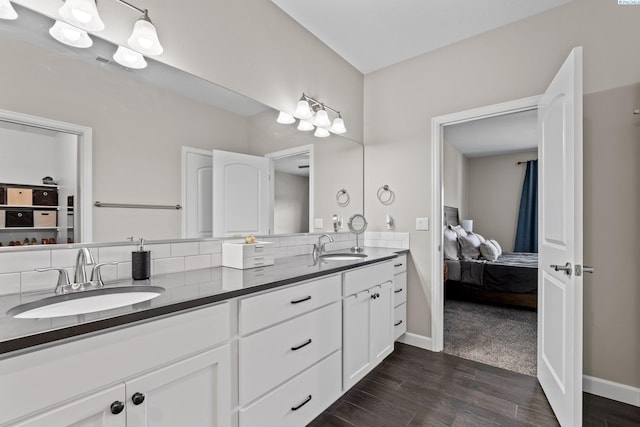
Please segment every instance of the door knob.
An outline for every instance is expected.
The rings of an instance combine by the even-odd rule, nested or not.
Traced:
[[[139,405],[143,403],[145,399],[145,395],[143,393],[137,392],[132,395],[132,401],[134,405]]]
[[[569,276],[571,276],[572,272],[572,267],[571,263],[567,262],[564,266],[558,265],[550,265],[550,267],[554,269],[556,271],[563,271]]]
[[[114,401],[110,406],[111,413],[115,415],[119,414],[124,410],[125,406],[123,402],[119,401]]]

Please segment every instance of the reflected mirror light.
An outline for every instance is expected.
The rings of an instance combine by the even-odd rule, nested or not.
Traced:
[[[93,42],[86,31],[61,21],[56,21],[54,25],[50,28],[49,33],[53,38],[62,43],[73,47],[82,48],[87,48],[92,46]]]
[[[113,58],[116,62],[123,66],[128,68],[139,69],[143,69],[148,65],[143,56],[143,55],[124,46],[119,46],[114,55]]]

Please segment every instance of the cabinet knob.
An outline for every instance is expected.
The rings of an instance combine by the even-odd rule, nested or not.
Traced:
[[[119,414],[124,410],[125,406],[123,402],[119,401],[114,401],[110,406],[111,413],[115,415]]]
[[[134,405],[139,405],[143,403],[145,399],[145,395],[143,393],[137,392],[132,395],[132,401]]]

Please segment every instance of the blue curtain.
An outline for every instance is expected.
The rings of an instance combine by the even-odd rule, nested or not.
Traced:
[[[528,160],[527,164],[520,203],[514,252],[527,252],[538,253],[538,175],[537,160]]]

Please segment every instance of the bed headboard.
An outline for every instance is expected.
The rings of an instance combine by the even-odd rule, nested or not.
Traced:
[[[456,207],[444,206],[444,225],[459,225],[459,215],[458,208]]]

